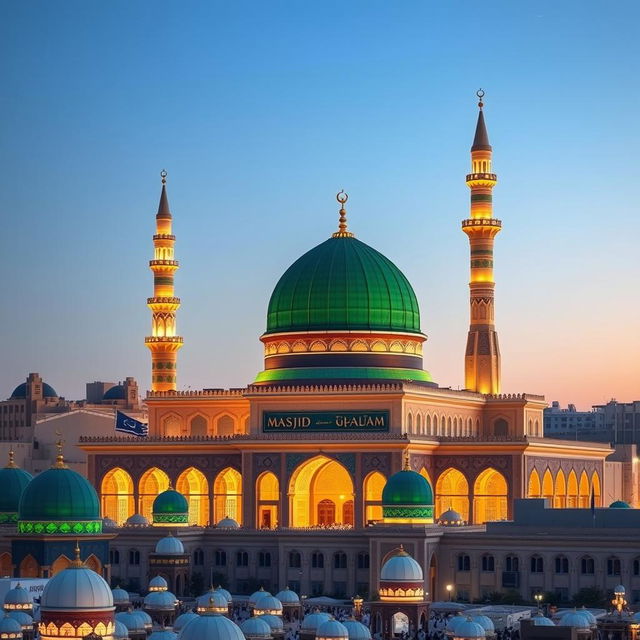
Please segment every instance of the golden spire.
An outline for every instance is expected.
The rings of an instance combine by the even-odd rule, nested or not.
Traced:
[[[8,456],[8,463],[6,467],[4,468],[17,468],[17,466],[14,459],[15,453],[12,447],[9,451]]]
[[[79,542],[76,539],[76,545],[74,551],[75,555],[74,559],[71,563],[72,568],[73,567],[81,567],[85,566],[81,559],[80,554]]]
[[[404,460],[403,471],[409,471],[411,470],[410,463],[410,456],[408,451],[404,451]]]
[[[56,444],[57,452],[56,461],[54,465],[53,464],[54,468],[68,468],[64,461],[63,451],[64,441],[61,436],[63,434],[59,431],[54,432],[58,438],[55,444]]]
[[[353,237],[355,235],[352,233],[347,231],[347,222],[345,205],[348,200],[348,194],[342,189],[336,196],[336,200],[340,203],[341,207],[339,213],[340,214],[339,221],[339,230],[331,235],[335,238],[349,237]]]

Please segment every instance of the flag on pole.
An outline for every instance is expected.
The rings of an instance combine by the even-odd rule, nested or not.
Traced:
[[[139,437],[146,437],[148,434],[148,424],[139,421],[117,410],[116,415],[116,420],[115,429],[116,431],[125,433]]]

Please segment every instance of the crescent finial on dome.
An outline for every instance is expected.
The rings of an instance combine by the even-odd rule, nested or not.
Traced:
[[[11,448],[8,453],[8,463],[6,467],[7,468],[17,468],[17,466],[15,463],[15,458],[14,460],[15,454],[13,448]]]
[[[54,433],[59,437],[55,444],[57,449],[56,461],[54,465],[53,464],[54,468],[68,468],[64,461],[63,451],[64,441],[62,438],[62,434],[59,430]]]
[[[331,235],[333,238],[355,237],[353,233],[347,231],[347,222],[345,205],[349,197],[347,193],[342,189],[336,196],[336,200],[340,203],[341,207],[339,211],[340,216],[339,219],[339,230]]]

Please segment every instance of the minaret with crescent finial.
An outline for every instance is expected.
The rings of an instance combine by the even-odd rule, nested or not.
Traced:
[[[151,391],[168,391],[177,389],[177,352],[183,345],[183,338],[176,334],[176,313],[180,305],[180,299],[174,296],[174,275],[180,264],[174,258],[175,235],[172,234],[172,216],[170,212],[166,189],[167,172],[163,169],[161,173],[162,186],[161,195],[156,220],[156,232],[153,237],[154,249],[154,258],[148,262],[154,276],[154,296],[147,299],[147,305],[152,313],[152,335],[145,338],[145,344],[150,349],[152,358]]]
[[[462,230],[469,236],[470,248],[470,325],[465,356],[465,388],[485,394],[496,394],[500,392],[500,354],[494,320],[494,296],[493,255],[494,239],[501,229],[501,221],[493,217],[492,191],[498,179],[492,168],[492,148],[489,142],[483,111],[484,91],[478,90],[479,110],[474,140],[471,149],[471,173],[466,176],[466,182],[471,191],[471,202],[470,217],[462,222]]]

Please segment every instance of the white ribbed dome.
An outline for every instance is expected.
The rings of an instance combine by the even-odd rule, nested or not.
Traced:
[[[117,522],[112,519],[108,517],[104,517],[102,520],[103,529],[109,528],[110,529],[117,528],[118,526]]]
[[[53,610],[59,611],[70,610],[110,610],[114,608],[112,592],[106,581],[94,571],[84,566],[72,566],[59,572],[46,584],[41,597],[41,607],[42,611]]]
[[[437,520],[437,524],[443,526],[459,526],[464,524],[464,520],[461,514],[453,509],[448,509],[439,516]]]
[[[126,627],[130,633],[144,633],[145,629],[144,620],[140,616],[132,612],[128,611],[126,612],[122,612],[116,613],[115,617],[116,621],[122,622]]]
[[[340,622],[334,619],[330,619],[320,624],[316,630],[316,639],[324,638],[348,640],[349,636],[347,628]]]
[[[271,639],[271,627],[267,622],[260,617],[253,616],[245,620],[240,624],[240,628],[246,639]]]
[[[198,616],[198,618],[191,621],[182,629],[180,636],[180,640],[246,640],[240,629],[236,624],[225,616],[215,614],[213,615]]]
[[[300,604],[300,599],[296,592],[292,590],[288,587],[284,589],[277,593],[275,597],[284,605],[296,605]]]
[[[216,590],[212,589],[207,592],[196,599],[196,608],[198,613],[220,613],[225,614],[228,610],[228,601],[224,594]]]
[[[485,630],[486,634],[493,634],[495,631],[494,622],[487,616],[483,615],[478,615],[472,616],[472,621],[477,623],[481,625]]]
[[[277,598],[271,595],[264,595],[257,599],[254,605],[254,609],[257,611],[261,611],[275,615],[281,615],[283,610],[282,602]]]
[[[189,611],[178,616],[175,620],[173,626],[173,630],[178,633],[192,620],[199,617],[195,612]]]
[[[540,613],[539,613],[531,617],[532,622],[536,626],[555,626],[552,620],[546,617]]]
[[[331,619],[331,616],[326,613],[317,611],[304,617],[300,628],[306,631],[311,631],[315,632],[320,625],[326,621]]]
[[[135,609],[132,614],[140,618],[146,630],[151,630],[153,623],[151,616],[147,612],[142,609],[136,609]]]
[[[579,629],[586,629],[590,628],[590,623],[588,618],[582,612],[574,611],[569,611],[561,617],[560,621],[558,622],[558,626],[564,626],[573,627]]]
[[[270,627],[272,632],[278,632],[283,631],[284,628],[282,619],[275,615],[268,614],[264,614],[255,617],[265,621]]]
[[[180,555],[184,554],[184,546],[180,539],[169,534],[165,537],[160,539],[157,543],[155,549],[155,553],[166,555]]]
[[[18,621],[5,614],[4,618],[0,618],[0,637],[12,639],[16,639],[22,638],[22,626]]]
[[[24,611],[19,610],[15,610],[8,613],[9,617],[17,621],[24,629],[32,627],[34,621],[31,615]]]
[[[342,622],[343,626],[347,629],[349,636],[349,640],[371,640],[371,633],[368,627],[354,618],[351,618]]]
[[[155,591],[149,593],[144,599],[144,608],[157,611],[162,610],[174,610],[177,603],[177,599],[175,595],[168,591]]]
[[[589,621],[591,625],[595,625],[597,624],[597,620],[595,616],[588,610],[586,609],[584,605],[577,611],[580,613],[586,616],[587,620]]]
[[[397,582],[409,581],[414,582],[423,581],[423,572],[418,562],[411,557],[408,553],[401,549],[397,554],[389,558],[384,564],[381,570],[380,579],[384,581]]]
[[[485,629],[479,624],[467,618],[461,624],[457,625],[454,634],[454,638],[469,639],[485,638],[486,634]]]
[[[114,604],[119,605],[125,605],[130,603],[129,593],[125,590],[118,586],[116,588],[112,589],[112,593]]]
[[[31,608],[33,604],[32,599],[28,591],[19,583],[14,588],[9,590],[5,595],[4,601],[4,605],[29,605]]]
[[[162,591],[168,589],[168,584],[165,578],[159,575],[157,575],[149,581],[149,591]]]
[[[229,517],[225,517],[218,522],[216,526],[218,528],[235,529],[239,529],[240,527],[239,523],[234,519]]]
[[[134,514],[128,518],[125,523],[126,526],[135,526],[140,527],[149,526],[149,522],[147,518],[140,514]]]
[[[129,631],[126,625],[120,620],[116,619],[115,624],[114,632],[113,634],[114,640],[126,640],[129,636]]]
[[[448,621],[446,625],[445,630],[448,634],[454,634],[455,636],[455,631],[458,625],[459,625],[467,619],[465,616],[458,614],[451,617]]]
[[[254,605],[260,598],[264,596],[268,596],[272,595],[269,591],[265,591],[263,587],[260,587],[260,589],[252,594],[249,598],[248,603],[250,607],[256,606]]]
[[[626,591],[624,586],[622,585],[616,585],[613,590],[614,594],[618,594],[625,595]]]

